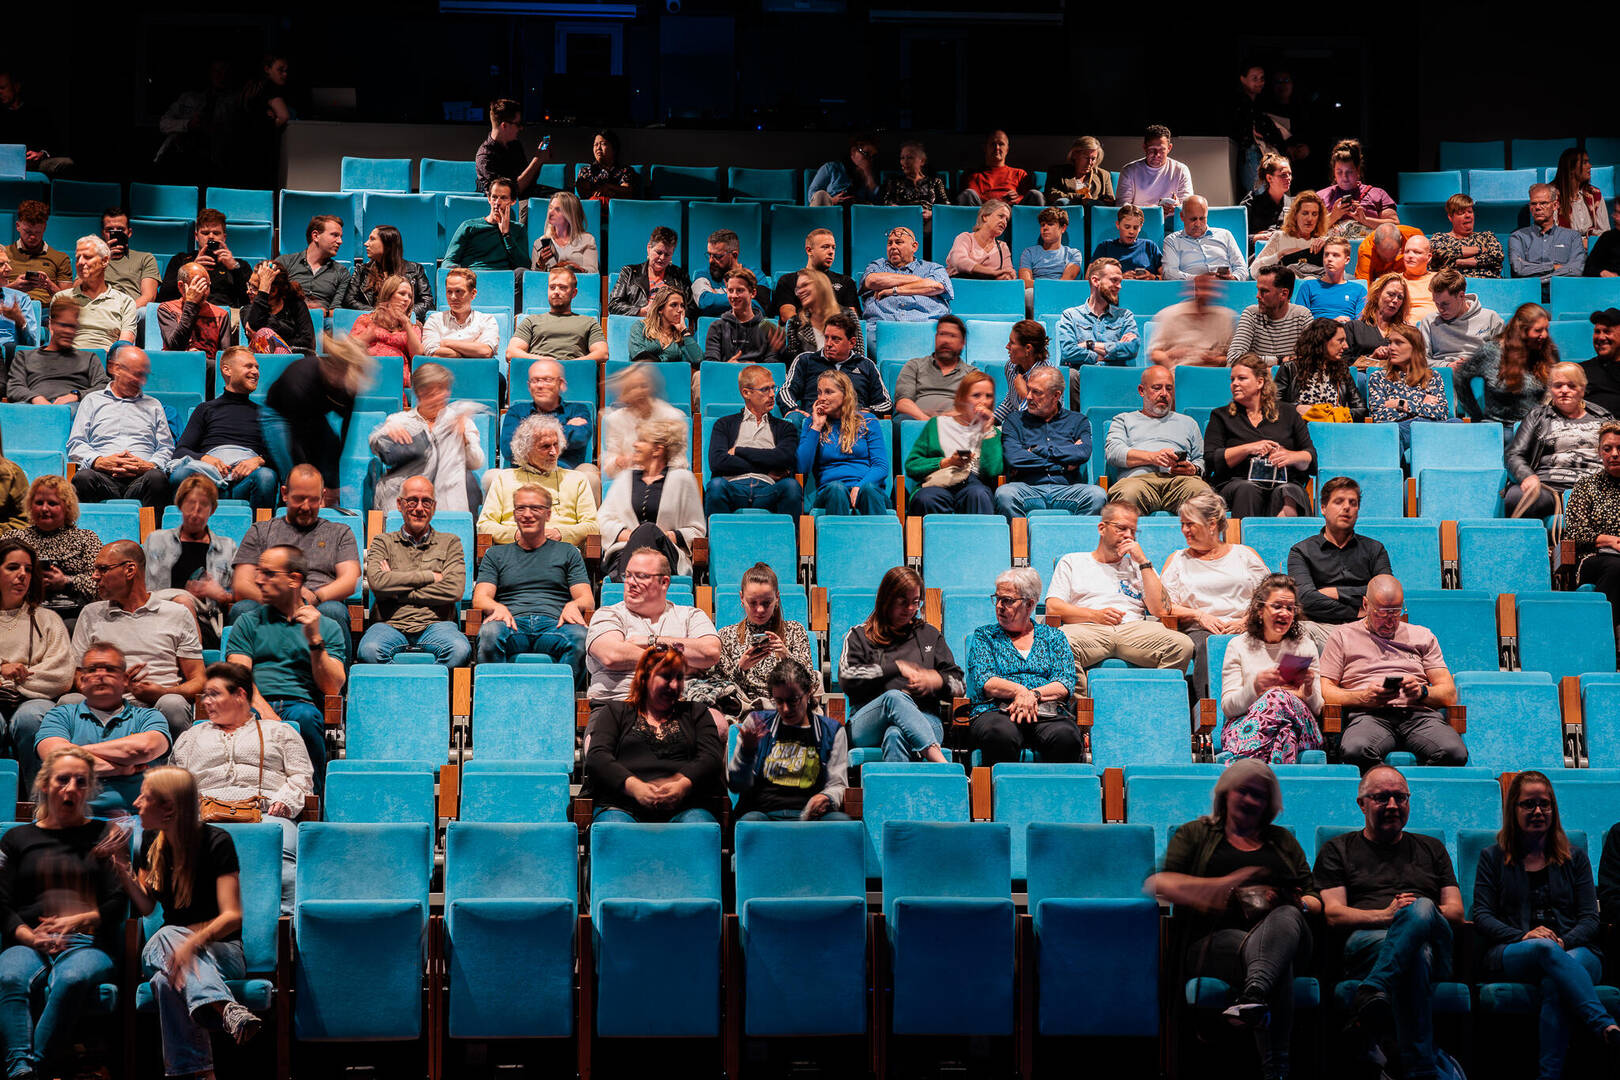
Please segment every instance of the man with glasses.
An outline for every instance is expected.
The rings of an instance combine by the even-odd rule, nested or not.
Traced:
[[[1010,521],[1036,509],[1060,509],[1072,514],[1094,514],[1101,511],[1107,498],[1102,488],[1084,481],[1084,468],[1093,453],[1091,424],[1083,413],[1063,409],[1061,401],[1066,381],[1057,369],[1045,366],[1032,370],[1026,378],[1028,401],[1026,409],[1013,412],[1002,426],[1003,455],[1008,482],[997,488],[994,496],[997,510]]]
[[[446,250],[444,265],[482,271],[527,269],[529,262],[529,243],[525,225],[516,218],[516,185],[506,177],[496,176],[489,179],[486,190],[490,211],[485,217],[466,220],[455,231]]]
[[[70,287],[57,294],[74,300],[80,307],[79,341],[86,348],[108,349],[119,341],[134,342],[136,336],[138,307],[135,301],[109,284],[106,277],[106,270],[111,257],[110,247],[98,236],[85,236],[76,241],[75,258],[78,277]]]
[[[918,258],[919,240],[909,227],[897,226],[889,231],[886,240],[886,256],[869,263],[858,276],[866,320],[920,321],[934,320],[949,313],[954,292],[945,266]],[[875,339],[875,328],[869,326],[868,339]]]
[[[143,391],[152,366],[146,352],[132,345],[116,349],[107,362],[108,385],[86,395],[76,411],[66,446],[67,459],[78,464],[71,483],[82,502],[98,502],[114,498],[134,499],[151,508],[166,506],[169,488],[167,474],[173,459],[174,441],[170,418],[173,410]]]
[[[1353,621],[1359,616],[1368,583],[1374,576],[1391,574],[1391,563],[1381,542],[1356,532],[1361,492],[1356,480],[1338,475],[1321,484],[1320,502],[1325,523],[1321,533],[1297,542],[1289,552],[1288,572],[1297,584],[1301,617],[1307,620],[1303,625],[1321,653],[1334,626]]]
[[[711,668],[721,657],[721,640],[710,618],[699,608],[671,603],[668,598],[671,567],[665,557],[653,549],[641,548],[630,554],[623,576],[625,600],[599,608],[591,619],[586,641],[586,666],[589,678],[587,697],[592,701],[625,700],[633,674],[644,653],[654,645],[672,646],[682,651],[690,674]]]
[[[528,402],[513,402],[503,415],[500,432],[501,457],[510,466],[521,465],[512,455],[512,438],[521,422],[536,413],[554,417],[562,426],[566,442],[558,461],[563,468],[579,471],[591,482],[593,492],[600,503],[600,474],[596,465],[584,461],[592,443],[594,427],[589,406],[583,402],[563,400],[568,385],[562,365],[552,357],[546,356],[534,361],[528,368],[527,382],[530,398]]]
[[[451,668],[466,666],[473,652],[456,621],[456,606],[462,598],[466,583],[465,553],[459,536],[432,529],[436,500],[432,481],[423,475],[405,479],[395,503],[404,520],[399,531],[377,535],[367,546],[364,578],[373,597],[372,622],[357,647],[357,659],[364,663],[390,663],[398,651],[411,646],[434,655],[436,662]]]
[[[1586,258],[1585,239],[1576,230],[1558,225],[1559,198],[1555,189],[1547,183],[1536,183],[1528,189],[1528,205],[1531,224],[1517,230],[1510,235],[1508,244],[1509,260],[1513,277],[1539,277],[1545,280],[1553,276],[1583,276]]]
[[[1437,839],[1404,830],[1410,814],[1410,792],[1404,776],[1392,766],[1378,765],[1363,774],[1356,797],[1366,820],[1363,828],[1336,836],[1322,845],[1314,870],[1327,925],[1344,935],[1345,974],[1363,979],[1352,1000],[1349,1033],[1357,1037],[1365,1054],[1380,1066],[1388,1061],[1384,1045],[1393,1035],[1406,1078],[1435,1077],[1442,1054],[1434,1045],[1431,994],[1432,981],[1448,977],[1453,954],[1453,926],[1465,920],[1461,893],[1445,845]]]
[[[1362,620],[1336,627],[1328,638],[1319,671],[1324,704],[1341,706],[1344,712],[1340,751],[1343,762],[1357,765],[1365,775],[1394,750],[1409,750],[1425,765],[1461,766],[1469,759],[1462,737],[1448,724],[1445,708],[1457,701],[1456,687],[1432,631],[1406,622],[1402,585],[1392,576],[1383,573],[1370,581],[1362,601]]]
[[[58,750],[77,747],[93,755],[102,792],[86,806],[91,815],[108,816],[133,812],[146,770],[167,755],[172,741],[162,714],[128,699],[127,660],[115,644],[97,644],[87,648],[75,676],[84,697],[64,702],[45,715],[32,738],[17,732],[21,777],[29,790],[43,760]]]
[[[91,393],[105,387],[109,381],[102,360],[93,353],[78,351],[75,346],[80,314],[78,304],[69,297],[52,298],[48,316],[51,338],[49,346],[16,352],[8,372],[6,394],[8,400],[15,403],[48,404],[75,404]],[[32,310],[32,302],[24,300],[25,304]],[[32,331],[37,340],[37,328]]]
[[[523,484],[513,493],[513,515],[517,531],[515,542],[492,546],[480,562],[471,604],[484,615],[476,646],[478,663],[509,662],[522,652],[548,653],[555,662],[571,666],[577,687],[583,685],[586,627],[592,615],[593,599],[582,555],[575,545],[546,536],[553,502],[551,492],[536,484]]]
[[[707,438],[709,480],[705,487],[705,514],[730,513],[746,508],[761,508],[773,513],[798,515],[802,508],[803,491],[795,476],[798,432],[793,425],[771,414],[777,391],[771,370],[759,365],[747,365],[739,373],[738,386],[744,402],[742,411],[717,418]]]

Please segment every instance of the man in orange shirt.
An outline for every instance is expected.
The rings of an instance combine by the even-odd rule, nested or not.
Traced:
[[[978,205],[992,198],[998,198],[1011,204],[1044,205],[1044,196],[1035,184],[1033,174],[1006,164],[1010,143],[1005,131],[995,130],[987,136],[984,151],[985,168],[965,177],[963,190],[957,196],[956,203],[966,205]]]
[[[1402,252],[1405,241],[1413,236],[1422,235],[1421,230],[1414,227],[1385,222],[1364,238],[1359,247],[1356,263],[1355,278],[1372,282],[1384,274],[1399,271],[1402,267]]]

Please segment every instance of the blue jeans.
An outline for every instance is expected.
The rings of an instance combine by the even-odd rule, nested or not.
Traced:
[[[1099,514],[1106,501],[1106,493],[1098,486],[1086,483],[1068,485],[1009,482],[996,489],[993,496],[996,510],[1010,520],[1026,516],[1029,510],[1044,509],[1062,510],[1071,514],[1084,515]]]
[[[279,476],[286,477],[297,463],[294,457],[290,428],[286,420],[275,410],[263,405],[260,409],[261,433],[270,458],[270,462]]]
[[[1344,945],[1346,974],[1363,973],[1364,982],[1389,996],[1405,1075],[1410,1080],[1435,1077],[1437,1071],[1432,1018],[1432,982],[1445,979],[1450,974],[1453,946],[1452,929],[1434,902],[1420,898],[1400,911],[1386,930],[1354,930]]]
[[[855,506],[851,507],[849,486],[839,481],[830,481],[818,487],[810,497],[808,509],[820,509],[829,516],[846,516],[853,515],[870,516],[887,514],[890,509],[887,496],[880,484],[868,483],[859,485]]]
[[[392,662],[396,653],[410,646],[433,654],[438,663],[450,668],[467,666],[472,654],[472,648],[466,636],[454,622],[438,620],[419,632],[407,634],[386,623],[375,623],[367,629],[357,647],[356,660],[362,663],[386,664]]]
[[[340,627],[344,645],[345,666],[352,662],[354,657],[354,650],[347,602],[338,600],[327,600],[315,605],[320,613],[332,619]],[[226,614],[227,627],[243,616],[261,607],[260,602],[244,599],[234,602]]]
[[[1545,939],[1531,939],[1509,944],[1502,954],[1503,970],[1510,979],[1539,987],[1540,1078],[1553,1080],[1563,1075],[1572,1019],[1598,1033],[1614,1022],[1597,997],[1594,984],[1601,974],[1601,963],[1597,956],[1584,946],[1566,950],[1555,942]]]
[[[197,459],[187,458],[179,461],[169,473],[170,484],[177,488],[181,481],[192,475],[202,475],[214,483],[219,490],[222,498],[247,500],[254,509],[274,509],[280,490],[276,472],[268,466],[262,466],[236,481],[227,482],[218,469]]]
[[[33,783],[41,764],[35,748],[37,733],[43,718],[57,703],[51,699],[29,699],[20,703],[10,718],[8,726],[9,740],[19,763],[21,792],[30,799]]]
[[[801,815],[800,811],[785,809],[767,812],[757,810],[747,812],[738,817],[737,821],[801,821]],[[816,820],[825,821],[845,821],[852,820],[847,814],[837,810],[831,810]]]
[[[861,747],[882,746],[884,761],[919,761],[928,747],[940,745],[943,737],[943,725],[938,715],[924,712],[906,692],[899,690],[888,690],[857,710],[848,720],[850,745]]]
[[[709,811],[696,807],[683,810],[666,819],[668,823],[715,823],[715,819]],[[630,813],[616,808],[602,808],[593,812],[593,824],[600,822],[625,823],[637,823],[641,820]]]
[[[173,1076],[209,1071],[213,1067],[209,1029],[198,1019],[214,1005],[234,1001],[225,980],[240,979],[246,974],[242,942],[211,942],[196,953],[193,965],[185,975],[183,988],[174,986],[167,973],[175,948],[194,933],[188,927],[162,926],[148,939],[142,954],[143,965],[150,982],[160,1021],[166,1075]]]
[[[985,515],[996,513],[996,505],[990,489],[975,475],[953,487],[936,486],[919,488],[910,500],[910,513],[920,516],[942,513],[980,514]]]
[[[101,984],[112,981],[115,969],[112,959],[95,946],[91,936],[79,934],[70,936],[71,945],[50,958],[30,947],[15,945],[0,952],[0,1039],[4,1040],[6,1076],[12,1076],[30,1069],[40,1071],[41,1062],[60,1060],[67,1049],[75,1020]],[[36,1002],[40,1005],[38,1021],[33,1023],[31,1009]]]
[[[328,756],[325,738],[324,712],[322,708],[304,699],[270,698],[266,701],[282,720],[298,729],[312,763],[315,794],[321,794],[324,790],[324,779]]]
[[[558,624],[554,618],[546,615],[514,615],[516,630],[497,620],[486,620],[479,630],[476,659],[480,663],[496,663],[509,662],[522,652],[540,652],[548,654],[558,663],[568,665],[573,669],[577,685],[582,676],[585,651],[586,627],[576,624]]]
[[[789,476],[777,481],[750,479],[733,479],[717,477],[708,481],[704,490],[705,514],[731,513],[743,508],[761,508],[773,513],[798,515],[803,499],[802,487],[794,477]]]

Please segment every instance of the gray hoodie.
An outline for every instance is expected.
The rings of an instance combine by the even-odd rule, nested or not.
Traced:
[[[1430,365],[1453,364],[1472,355],[1486,342],[1499,336],[1504,328],[1503,319],[1495,311],[1483,308],[1475,294],[1465,294],[1466,307],[1464,313],[1454,320],[1443,319],[1438,313],[1428,316],[1417,325],[1424,340]]]

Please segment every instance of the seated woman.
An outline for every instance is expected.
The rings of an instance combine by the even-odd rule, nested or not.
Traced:
[[[380,225],[371,230],[365,243],[367,263],[351,273],[341,306],[348,309],[373,310],[388,292],[385,286],[389,278],[400,277],[411,284],[413,295],[410,313],[412,321],[420,325],[425,323],[428,314],[435,306],[432,284],[420,264],[403,259],[403,238],[394,226]]]
[[[909,512],[918,515],[938,513],[995,514],[992,490],[1004,467],[1001,440],[995,421],[995,385],[990,375],[970,368],[956,385],[954,412],[928,419],[905,460],[905,475],[919,486],[910,499]]]
[[[630,328],[628,354],[633,362],[675,362],[687,365],[695,370],[701,364],[703,351],[688,320],[685,296],[680,289],[665,284],[653,296],[650,309],[643,321]]]
[[[886,489],[889,473],[889,453],[876,417],[859,409],[853,384],[842,371],[827,371],[818,376],[816,398],[808,420],[801,429],[798,450],[798,471],[806,477],[806,508],[837,516],[888,514],[890,507]]]
[[[613,198],[635,198],[639,187],[639,178],[632,167],[618,163],[619,139],[613,131],[604,129],[593,133],[593,161],[577,168],[575,179],[575,190],[581,199],[595,199],[605,204]]]
[[[1346,359],[1356,367],[1367,368],[1387,362],[1393,351],[1391,344],[1396,326],[1410,325],[1410,295],[1402,273],[1394,272],[1378,277],[1369,287],[1366,303],[1359,318],[1343,324],[1348,344]]]
[[[316,349],[313,323],[301,289],[278,263],[268,260],[257,266],[248,280],[249,306],[241,313],[248,344],[256,354],[285,353],[313,353]]]
[[[1620,421],[1612,420],[1603,424],[1599,431],[1598,444],[1601,470],[1577,482],[1566,499],[1564,517],[1564,538],[1576,544],[1577,557],[1576,580],[1578,584],[1592,584],[1610,600],[1616,623],[1620,625],[1620,558],[1609,556],[1620,553]]]
[[[595,236],[585,231],[583,209],[579,197],[567,191],[555,193],[548,203],[544,230],[533,244],[532,270],[547,271],[561,266],[570,268],[577,274],[595,274],[599,272],[598,248]]]
[[[673,467],[672,462],[685,456],[686,426],[680,421],[654,420],[639,424],[633,450],[636,463],[611,485],[597,516],[604,541],[602,570],[612,581],[622,580],[623,564],[629,553],[647,546],[662,553],[680,575],[692,574],[691,548],[695,539],[708,535],[701,494],[691,469]]]
[[[608,390],[616,396],[616,403],[602,410],[600,427],[602,442],[601,472],[604,479],[612,480],[635,462],[634,443],[641,424],[649,420],[666,420],[686,424],[689,416],[663,398],[664,380],[656,364],[633,364],[608,380]],[[671,460],[671,468],[691,468],[684,449],[677,458]]]
[[[918,617],[923,587],[921,574],[907,566],[889,568],[879,583],[871,616],[845,634],[838,666],[840,684],[848,698],[850,738],[854,747],[882,746],[884,761],[924,760],[944,763],[942,707],[949,707],[953,698],[964,694],[963,672],[940,631]]]
[[[1180,628],[1196,645],[1194,689],[1201,698],[1209,695],[1208,641],[1211,634],[1234,634],[1240,632],[1253,589],[1268,573],[1265,563],[1250,546],[1226,542],[1227,506],[1221,496],[1207,490],[1185,500],[1178,509],[1180,527],[1188,547],[1172,553],[1165,562],[1161,580],[1170,614],[1181,620]]]
[[[1593,870],[1585,850],[1571,843],[1563,829],[1552,784],[1543,772],[1528,770],[1514,774],[1503,803],[1502,826],[1495,843],[1479,854],[1471,915],[1476,934],[1485,946],[1484,967],[1491,976],[1529,984],[1539,992],[1539,1075],[1543,1078],[1562,1077],[1572,1027],[1583,1027],[1607,1047],[1611,1057],[1620,1047],[1620,1026],[1599,1000],[1594,985],[1601,973],[1600,926]]]
[[[1062,165],[1049,170],[1045,200],[1048,206],[1093,205],[1114,206],[1116,199],[1111,172],[1101,167],[1104,154],[1100,141],[1092,136],[1082,136],[1074,140]]]
[[[241,939],[242,911],[240,864],[230,832],[200,820],[198,783],[186,769],[170,765],[148,771],[136,804],[144,835],[132,870],[124,843],[114,838],[97,849],[112,865],[136,913],[145,917],[161,904],[163,924],[147,940],[141,955],[159,1014],[166,1075],[213,1075],[210,1029],[221,1029],[240,1045],[252,1038],[262,1026],[259,1018],[235,1000],[225,982],[245,976],[245,956]]]
[[[70,482],[60,476],[46,475],[35,478],[29,489],[27,508],[30,524],[9,534],[27,544],[35,555],[36,571],[44,586],[43,606],[57,614],[71,633],[78,613],[84,605],[97,599],[98,591],[92,571],[93,563],[103,544],[95,531],[77,527],[80,507],[76,491]]]
[[[786,659],[766,679],[773,708],[754,711],[738,726],[738,737],[727,767],[727,785],[738,797],[739,820],[851,820],[841,809],[848,775],[848,748],[845,727],[831,718],[814,711],[818,705],[811,671],[796,659]]]
[[[1445,203],[1445,212],[1452,226],[1449,231],[1436,233],[1430,236],[1432,246],[1431,269],[1455,268],[1470,278],[1499,278],[1505,259],[1503,245],[1493,232],[1475,230],[1476,214],[1472,197],[1459,193],[1451,196]]]
[[[1560,360],[1557,348],[1550,338],[1550,315],[1540,304],[1526,303],[1519,307],[1505,326],[1499,340],[1484,343],[1472,356],[1456,365],[1454,371],[1454,388],[1461,413],[1474,421],[1496,421],[1504,424],[1504,441],[1509,436],[1513,424],[1521,420],[1544,399],[1550,368]],[[1471,382],[1474,377],[1482,378],[1484,386],[1483,402],[1476,398]]]
[[[201,698],[208,712],[174,742],[170,762],[192,773],[204,804],[204,820],[212,820],[207,802],[242,804],[250,799],[262,820],[278,824],[283,832],[282,912],[291,914],[296,876],[297,819],[304,811],[307,798],[314,794],[313,767],[296,727],[283,723],[264,723],[251,705],[255,687],[251,669],[227,661],[209,665]],[[228,813],[230,807],[214,806],[213,812]]]
[[[794,662],[815,669],[806,627],[783,616],[778,578],[770,566],[760,561],[743,572],[739,591],[744,617],[739,623],[720,629],[721,655],[717,663],[687,684],[687,700],[713,705],[727,716],[738,717],[751,710],[767,708],[770,700],[769,679],[781,663]]]
[[[56,699],[72,688],[76,664],[68,633],[59,615],[42,606],[44,591],[34,550],[15,532],[0,540],[0,718],[7,732],[31,742],[45,714],[55,707]]]
[[[1510,516],[1538,518],[1558,513],[1564,497],[1578,481],[1597,472],[1601,466],[1598,445],[1599,432],[1605,423],[1615,418],[1607,409],[1586,400],[1587,374],[1581,364],[1566,361],[1553,364],[1549,370],[1547,402],[1529,411],[1505,451],[1505,463],[1512,480],[1504,496],[1505,510]]]
[[[178,484],[173,502],[181,514],[178,528],[157,530],[148,535],[142,546],[146,552],[146,585],[156,599],[174,601],[191,610],[206,634],[211,631],[216,645],[223,625],[223,615],[233,603],[234,559],[238,544],[229,536],[212,533],[209,522],[219,503],[217,487],[206,476],[189,475]]]
[[[1293,179],[1292,164],[1288,157],[1277,153],[1267,153],[1259,163],[1258,176],[1259,183],[1242,197],[1239,204],[1246,208],[1250,243],[1268,241],[1279,230],[1288,232],[1288,217],[1297,197],[1290,193]],[[1317,224],[1321,225],[1326,215],[1321,200],[1311,191],[1301,192],[1301,197],[1308,194],[1315,200],[1319,211]]]
[[[371,468],[379,472],[372,507],[386,511],[393,508],[407,477],[425,475],[433,484],[438,511],[471,511],[479,505],[481,493],[477,474],[486,464],[482,440],[472,415],[488,410],[477,402],[450,402],[454,379],[452,372],[435,362],[420,364],[409,374],[417,404],[411,409],[391,414],[369,434],[369,446],[378,460]]]
[[[1298,276],[1319,276],[1323,270],[1322,250],[1328,239],[1324,225],[1325,209],[1321,200],[1314,193],[1307,191],[1293,197],[1279,228],[1270,231],[1264,247],[1251,261],[1251,276],[1268,265],[1285,265]]]
[[[785,341],[781,354],[790,360],[805,352],[820,352],[825,342],[824,328],[829,317],[841,313],[849,316],[860,326],[859,316],[853,307],[839,307],[830,279],[819,270],[805,268],[797,271],[795,294],[798,306],[794,315],[785,326]],[[854,339],[854,353],[864,355],[863,335],[858,329]]]
[[[909,141],[902,144],[899,150],[900,173],[888,175],[883,181],[877,201],[884,205],[914,205],[922,208],[925,229],[930,228],[933,204],[950,204],[950,198],[943,178],[926,172],[927,154],[924,144],[919,141]]]
[[[419,327],[411,321],[412,287],[403,277],[388,278],[379,290],[379,299],[375,308],[356,318],[350,336],[373,356],[398,356],[405,359],[408,373],[411,359],[422,354],[423,350]]]
[[[0,533],[25,527],[28,523],[27,510],[29,480],[22,468],[13,461],[3,456],[3,448],[0,448]]]
[[[1268,364],[1251,352],[1235,359],[1229,368],[1233,402],[1212,412],[1205,434],[1205,477],[1230,507],[1233,517],[1310,515],[1310,500],[1304,489],[1315,466],[1315,450],[1302,412],[1279,400],[1281,393],[1271,379]]]
[[[976,628],[968,638],[965,684],[971,718],[969,738],[981,752],[985,766],[1018,760],[1023,749],[1034,750],[1046,762],[1079,762],[1083,745],[1072,702],[1076,684],[1075,658],[1067,637],[1057,628],[1032,621],[1034,610],[1042,592],[1039,573],[1027,566],[1005,570],[996,578],[994,596],[996,623]]]
[[[595,801],[594,821],[639,822],[711,822],[715,820],[705,805],[725,797],[723,731],[725,722],[718,712],[699,703],[682,700],[688,666],[680,647],[654,643],[644,653],[631,678],[626,701],[605,702],[593,711],[586,737],[584,794]]]
[[[49,755],[33,782],[34,821],[12,825],[0,839],[0,914],[8,928],[0,958],[0,1028],[5,1034],[5,1066],[9,1078],[55,1076],[70,1068],[73,1028],[85,1005],[95,996],[98,985],[115,981],[114,955],[121,949],[126,906],[117,875],[95,853],[109,835],[128,852],[128,832],[108,821],[90,817],[86,807],[97,792],[96,759],[82,748],[70,747]],[[37,1023],[31,1010],[32,1003],[40,1004]]]
[[[1585,237],[1594,238],[1609,230],[1610,223],[1602,191],[1591,183],[1592,163],[1587,151],[1571,146],[1560,154],[1555,174],[1550,182],[1558,196],[1557,225],[1572,229]]]
[[[1274,380],[1278,399],[1308,419],[1333,419],[1339,422],[1362,422],[1367,416],[1366,405],[1352,375],[1346,357],[1348,341],[1344,325],[1332,319],[1320,318],[1314,320],[1301,332],[1296,345],[1295,358],[1280,365]]]
[[[1335,184],[1316,192],[1328,209],[1327,226],[1330,233],[1359,241],[1383,222],[1398,223],[1395,200],[1383,189],[1363,182],[1363,151],[1357,139],[1342,139],[1334,145],[1330,158]]]
[[[1147,887],[1162,901],[1184,910],[1189,924],[1180,977],[1212,977],[1226,982],[1235,992],[1223,1014],[1234,1024],[1252,1028],[1266,1080],[1288,1077],[1294,1001],[1294,976],[1304,970],[1313,949],[1307,917],[1321,912],[1321,902],[1307,860],[1292,831],[1273,823],[1282,806],[1280,786],[1271,768],[1261,761],[1243,760],[1226,767],[1215,784],[1211,814],[1180,825],[1171,838],[1160,872],[1149,877]]]
[[[1007,243],[999,238],[1006,232],[1011,219],[1011,209],[1005,201],[993,198],[980,205],[974,228],[956,236],[945,262],[949,276],[977,279],[1009,280],[1015,277],[1017,268]]]
[[[1216,749],[1218,762],[1248,757],[1276,764],[1297,763],[1300,750],[1320,749],[1323,740],[1317,719],[1324,705],[1314,670],[1319,655],[1315,643],[1298,618],[1297,584],[1286,574],[1269,574],[1254,589],[1239,631],[1227,644],[1222,670],[1220,707],[1225,718],[1220,745]]]
[[[813,175],[806,191],[806,204],[813,206],[840,206],[856,203],[868,204],[878,202],[880,195],[880,182],[877,164],[877,145],[871,138],[861,135],[850,136],[846,160],[827,160]]]
[[[1384,366],[1369,370],[1367,380],[1367,398],[1372,422],[1398,424],[1403,458],[1409,454],[1411,425],[1415,422],[1445,422],[1450,419],[1444,383],[1440,373],[1429,368],[1424,338],[1417,328],[1407,325],[1392,326],[1388,342],[1389,356]]]

